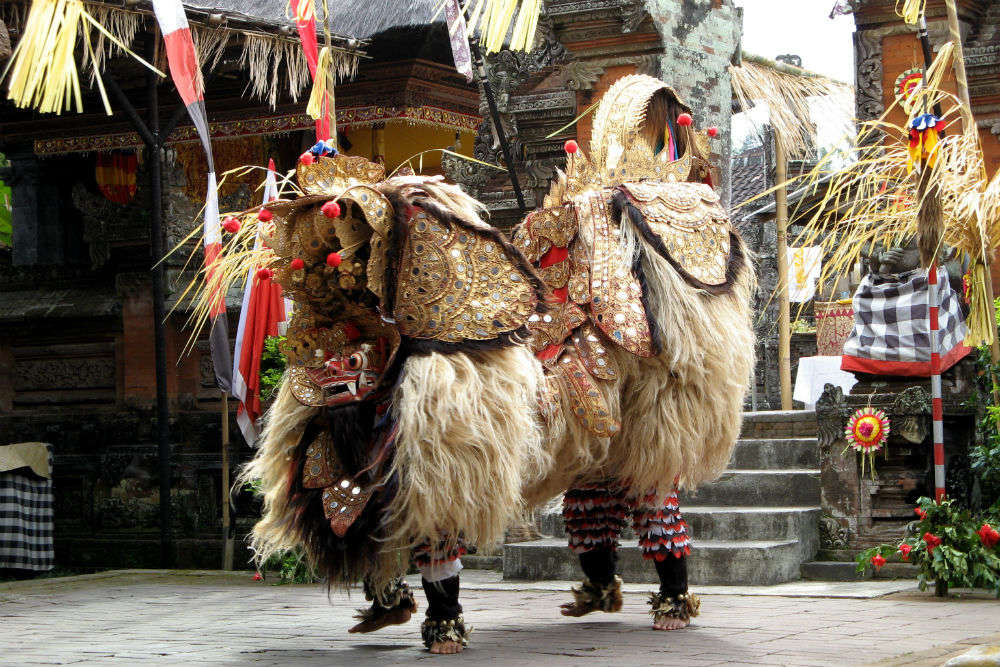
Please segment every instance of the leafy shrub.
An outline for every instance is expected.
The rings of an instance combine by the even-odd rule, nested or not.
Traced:
[[[918,582],[921,590],[925,590],[929,582],[935,582],[937,596],[945,596],[950,587],[984,588],[994,590],[1000,598],[1000,534],[996,529],[998,517],[989,513],[981,517],[975,517],[967,510],[959,507],[947,498],[940,503],[922,496],[915,511],[919,519],[907,526],[906,535],[899,545],[880,545],[864,551],[857,556],[858,572],[863,573],[871,566],[878,570],[890,558],[898,556],[902,561],[914,563],[919,569]]]

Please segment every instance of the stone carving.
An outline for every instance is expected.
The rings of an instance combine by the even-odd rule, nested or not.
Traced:
[[[819,521],[820,545],[822,549],[829,550],[838,550],[847,549],[849,545],[849,530],[844,526],[835,518],[831,516],[822,516]]]
[[[19,360],[15,363],[14,380],[14,390],[20,392],[33,391],[48,391],[62,389],[78,389],[111,388],[115,386],[116,375],[115,362],[112,356],[97,358],[64,358]]]
[[[857,31],[854,37],[856,72],[856,82],[855,89],[857,118],[861,121],[873,120],[879,118],[884,111],[882,80],[883,76],[882,49],[882,36],[879,32],[865,31]]]
[[[847,410],[845,398],[841,387],[827,383],[821,396],[817,399],[816,408],[818,427],[818,441],[821,449],[826,449],[844,437],[844,427],[847,417]]]
[[[622,23],[622,33],[629,33],[637,30],[642,22],[648,15],[643,0],[628,0],[623,2],[620,8]]]
[[[134,200],[125,206],[111,202],[99,194],[91,192],[81,183],[77,183],[73,189],[71,195],[74,206],[81,214],[83,222],[83,238],[87,242],[92,269],[99,269],[110,259],[110,250],[112,243],[130,242],[141,243],[148,243],[148,214],[144,209],[146,203]]]
[[[539,20],[534,49],[528,53],[515,52],[504,50],[487,58],[485,64],[486,76],[495,95],[502,125],[513,155],[523,156],[525,151],[522,137],[513,110],[522,112],[533,110],[523,108],[523,102],[515,95],[512,101],[512,92],[529,77],[545,68],[562,63],[569,59],[568,50],[557,40],[550,16],[543,14]],[[442,167],[447,177],[463,185],[475,194],[499,173],[495,169],[455,158],[442,159]],[[502,152],[484,96],[480,98],[480,113],[484,119],[478,129],[473,153],[476,159],[492,164],[502,164]],[[532,100],[533,105],[545,106],[545,100]],[[520,167],[530,171],[530,164],[521,164]],[[523,183],[523,188],[531,188],[531,184]]]
[[[928,433],[929,419],[931,412],[931,402],[929,392],[923,387],[916,386],[908,388],[897,394],[890,410],[893,432],[899,435],[912,444],[918,444],[924,441]]]
[[[592,90],[594,85],[603,73],[604,67],[595,63],[577,61],[573,61],[564,66],[561,70],[561,74],[566,86],[570,90]]]

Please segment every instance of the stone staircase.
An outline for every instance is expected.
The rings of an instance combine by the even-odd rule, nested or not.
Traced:
[[[681,497],[681,511],[691,530],[694,546],[688,567],[691,583],[705,585],[771,585],[799,579],[801,563],[812,560],[819,548],[818,521],[820,514],[819,461],[814,411],[746,413],[741,436],[726,472],[717,480]],[[504,545],[503,566],[505,579],[538,580],[549,579],[576,580],[581,577],[576,556],[566,548],[560,502],[555,500],[540,516],[540,531],[551,538]],[[655,569],[643,560],[633,535],[628,531],[623,537],[620,553],[620,574],[626,582],[657,582]]]

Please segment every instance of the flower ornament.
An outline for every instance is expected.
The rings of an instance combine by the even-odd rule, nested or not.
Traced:
[[[977,533],[978,534],[983,545],[988,549],[995,547],[1000,540],[1000,532],[999,532],[988,524],[984,523]]]
[[[862,455],[862,475],[864,474],[865,460],[869,460],[871,467],[871,473],[874,478],[874,455],[882,449],[890,432],[890,422],[884,411],[869,406],[855,411],[848,421],[845,431],[845,436],[849,447]]]

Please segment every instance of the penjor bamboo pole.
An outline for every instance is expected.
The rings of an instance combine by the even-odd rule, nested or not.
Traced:
[[[955,48],[953,63],[958,96],[962,104],[963,123],[967,131],[978,132],[972,110],[964,57],[964,51],[955,0],[946,0],[946,5],[950,36]],[[993,322],[997,321],[996,317],[991,265],[993,259],[986,253],[982,258],[984,269],[984,288],[990,311],[993,315]],[[991,353],[991,359],[994,364],[1000,362],[1000,340],[995,329],[992,336]]]
[[[222,391],[221,402],[221,481],[222,506],[223,550],[223,561],[222,568],[226,570],[233,570],[234,546],[231,531],[231,489],[229,451],[230,444],[229,423],[228,394]]]
[[[779,349],[778,353],[781,400],[781,410],[792,410],[792,399],[790,361],[790,307],[788,286],[787,235],[788,218],[787,189],[785,185],[787,178],[787,155],[780,137],[775,134],[775,181],[779,184],[775,193],[776,209],[776,233],[777,241],[776,256],[778,271],[777,293],[779,298]]]

